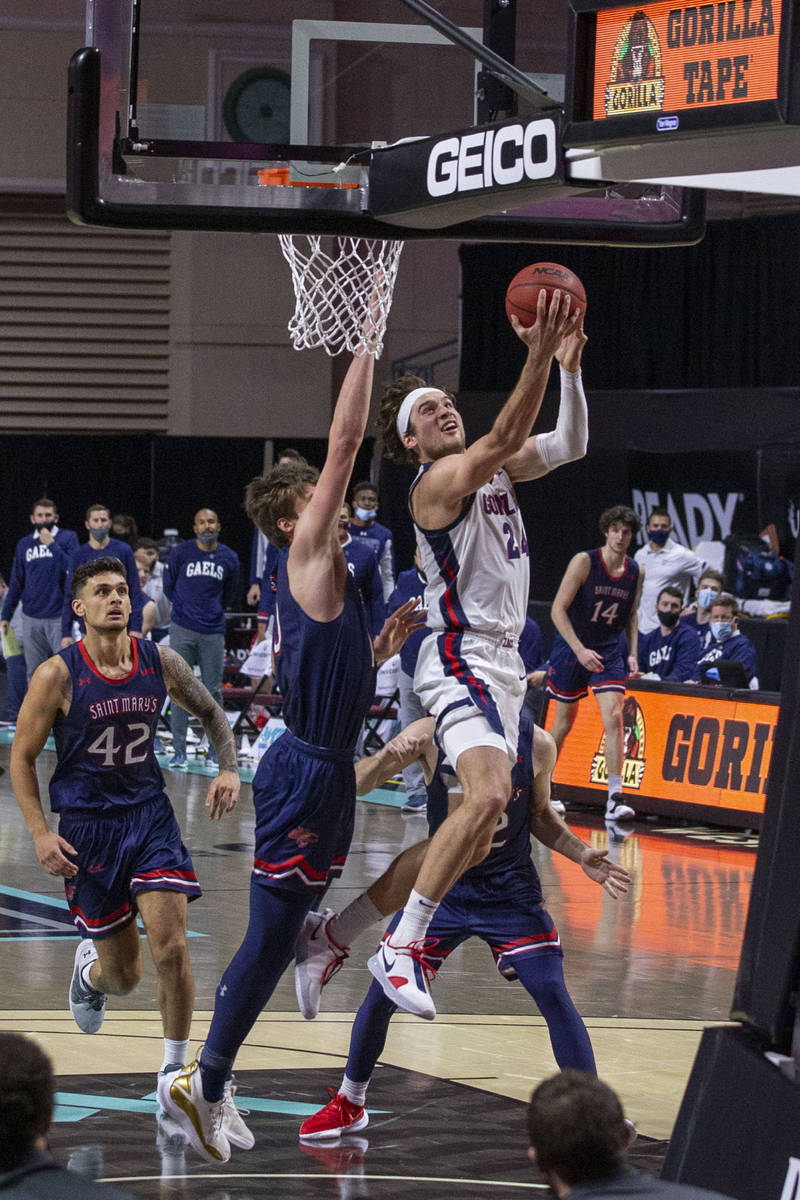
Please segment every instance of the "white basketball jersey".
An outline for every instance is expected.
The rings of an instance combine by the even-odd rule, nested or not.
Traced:
[[[529,551],[524,526],[512,483],[506,471],[501,469],[475,493],[465,498],[460,515],[453,523],[441,530],[424,530],[415,524],[427,584],[425,598],[428,614],[427,623],[430,628],[463,631],[468,629],[497,636],[511,634],[518,637],[524,627],[529,593]],[[425,472],[433,464],[424,464],[411,486],[410,496]]]

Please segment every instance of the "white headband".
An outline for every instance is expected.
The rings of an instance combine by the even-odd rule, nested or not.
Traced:
[[[401,440],[407,431],[410,420],[411,410],[418,399],[422,396],[431,393],[446,396],[444,392],[434,387],[426,386],[414,389],[406,395],[397,414],[396,423],[397,432]]]

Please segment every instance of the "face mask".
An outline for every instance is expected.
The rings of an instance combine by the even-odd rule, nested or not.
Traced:
[[[654,544],[659,547],[663,547],[668,539],[670,532],[669,530],[655,529],[648,532],[648,539]]]
[[[355,514],[361,521],[373,521],[377,516],[377,509],[367,510],[356,506]]]
[[[710,629],[713,637],[719,641],[723,641],[732,636],[733,628],[731,621],[712,621],[710,624]]]
[[[35,527],[37,531],[45,530],[50,531],[52,530],[55,524],[55,521],[47,521],[45,522],[36,522]]]
[[[680,614],[679,612],[671,611],[664,611],[658,610],[658,618],[661,624],[668,628],[672,628],[677,624]]]
[[[104,541],[109,534],[111,528],[110,523],[99,527],[91,528],[89,531],[90,538],[94,541],[100,542]]]
[[[214,532],[205,532],[197,534],[197,539],[204,547],[210,547],[216,543],[218,535]]]
[[[705,609],[709,609],[717,593],[715,590],[710,588],[701,588],[698,593],[698,602],[700,606]]]

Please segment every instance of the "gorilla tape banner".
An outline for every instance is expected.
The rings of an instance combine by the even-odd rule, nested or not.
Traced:
[[[712,3],[676,3],[664,0],[638,7],[605,9],[597,12],[593,88],[593,119],[599,120],[640,113],[668,113],[777,99],[779,82],[779,46],[782,0],[716,0]]]
[[[764,806],[773,738],[779,710],[777,704],[761,702],[738,691],[735,695],[691,694],[633,687],[626,694],[623,705],[624,747],[623,788],[631,805],[639,811],[708,819],[724,824],[758,825]],[[596,793],[599,802],[605,800],[607,785],[604,730],[596,702],[591,695],[580,701],[576,722],[563,745],[553,778],[557,784],[589,794]],[[552,727],[554,705],[548,704],[544,727]]]

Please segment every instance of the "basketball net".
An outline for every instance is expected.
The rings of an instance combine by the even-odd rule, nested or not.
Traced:
[[[322,250],[322,237],[315,235],[279,235],[282,252],[290,266],[296,299],[295,311],[288,325],[293,347],[298,350],[322,347],[332,357],[346,350],[356,356],[372,353],[377,360],[382,352],[387,320],[391,306],[402,242],[348,237],[332,238],[333,248],[330,254]]]

